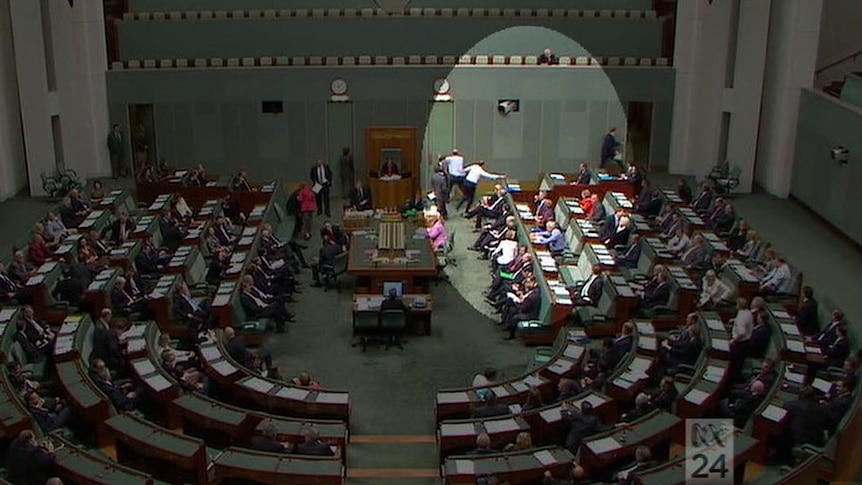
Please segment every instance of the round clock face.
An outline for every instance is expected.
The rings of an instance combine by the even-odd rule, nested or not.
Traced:
[[[447,94],[450,89],[450,85],[448,80],[444,78],[439,78],[434,81],[433,86],[435,93],[440,94]]]
[[[332,81],[330,86],[332,94],[338,95],[342,95],[346,93],[348,88],[347,82],[343,79],[338,78]]]

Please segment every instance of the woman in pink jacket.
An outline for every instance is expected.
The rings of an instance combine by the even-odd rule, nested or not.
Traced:
[[[437,214],[432,216],[433,223],[427,230],[427,236],[431,241],[432,247],[435,252],[442,251],[445,247],[448,238],[445,227],[441,219]]]
[[[312,221],[313,215],[316,209],[315,194],[307,184],[303,183],[298,190],[297,197],[301,219],[302,231],[306,240],[311,239]]]

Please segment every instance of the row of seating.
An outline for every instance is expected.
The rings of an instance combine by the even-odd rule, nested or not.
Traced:
[[[320,9],[240,10],[148,12],[125,12],[122,21],[204,20],[212,20],[274,18],[368,17],[383,16],[390,16],[394,14],[379,9],[365,8],[361,9],[351,8],[342,9],[336,8]],[[656,10],[574,10],[539,8],[535,9],[529,8],[519,9],[507,8],[411,8],[400,14],[412,17],[473,18],[515,17],[526,18],[582,18],[657,19]]]
[[[532,55],[525,56],[515,55],[466,55],[458,56],[450,55],[438,56],[434,55],[424,56],[369,56],[326,57],[316,56],[295,56],[229,58],[161,59],[155,59],[115,61],[111,63],[111,70],[161,69],[172,68],[217,68],[289,66],[330,66],[431,65],[473,65],[538,66],[538,56]],[[671,65],[669,58],[597,57],[578,56],[574,57],[562,56],[556,66],[573,66],[577,67],[598,66],[651,67],[667,67]]]

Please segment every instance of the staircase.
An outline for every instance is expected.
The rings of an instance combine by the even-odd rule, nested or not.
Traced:
[[[441,483],[436,446],[436,437],[432,435],[352,435],[347,446],[347,485],[436,485]]]

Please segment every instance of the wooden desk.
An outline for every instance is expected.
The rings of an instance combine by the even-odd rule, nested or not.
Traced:
[[[684,419],[703,417],[720,400],[729,377],[728,370],[728,362],[711,358],[704,361],[703,365],[698,368],[698,372],[693,378],[688,388],[679,394],[676,401],[676,415]]]
[[[0,438],[4,442],[8,442],[18,437],[19,433],[26,429],[32,429],[32,418],[24,404],[19,398],[18,392],[11,383],[9,374],[5,369],[0,374]],[[0,308],[0,352],[4,361],[9,358],[6,353],[14,340],[14,336],[17,330],[17,322],[21,315],[21,311],[16,307]]]
[[[404,294],[401,299],[408,308],[407,314],[408,320],[408,324],[421,323],[424,335],[431,335],[431,322],[433,310],[433,296],[430,294]],[[381,303],[386,298],[382,295],[366,294],[354,294],[353,299],[353,335],[356,336],[356,319],[358,314],[379,314]],[[427,306],[420,308],[413,307],[413,301],[419,297],[424,298]]]
[[[87,371],[80,358],[59,363],[56,365],[57,379],[66,397],[75,410],[78,416],[80,416],[91,425],[95,427],[96,441],[99,446],[105,446],[109,440],[103,423],[115,412],[111,403],[108,399],[96,386],[88,376]]]
[[[568,421],[562,416],[562,403],[555,403],[524,414],[524,418],[530,423],[534,437],[540,443],[564,442],[569,429]],[[606,425],[614,423],[618,420],[618,403],[606,395],[592,391],[583,393],[567,401],[576,409],[580,409],[582,402],[589,402],[593,407],[594,414]]]
[[[652,447],[658,444],[666,444],[675,438],[679,438],[684,431],[683,426],[684,421],[672,414],[656,410],[632,422],[629,427],[617,427],[607,432],[591,436],[584,440],[580,452],[581,465],[586,469],[588,474],[593,475],[600,470],[609,470],[624,464],[634,458],[635,449],[640,445],[644,445]],[[674,441],[683,441],[678,439]]]
[[[140,252],[142,244],[140,240],[129,240],[116,247],[112,248],[108,254],[108,265],[112,267],[117,267],[123,270],[124,272],[134,265],[136,258]]]
[[[483,455],[473,455],[455,456],[447,458],[441,468],[441,473],[446,485],[475,485],[477,476],[487,474],[498,477],[501,482],[507,482],[512,485],[540,483],[546,470],[553,474],[559,476],[569,472],[574,456],[567,450],[557,445],[514,452]]]
[[[415,228],[410,224],[405,224],[405,250],[377,250],[377,233],[360,234],[354,233],[352,238],[348,256],[348,273],[354,276],[370,279],[369,289],[372,293],[376,291],[382,294],[383,283],[387,281],[400,281],[404,283],[405,293],[412,294],[420,293],[420,278],[429,278],[437,275],[436,262],[436,257],[427,238],[417,239],[413,237]],[[407,251],[410,251],[411,258],[407,259]]]
[[[304,484],[327,485],[340,485],[344,483],[344,466],[336,459],[328,457],[299,456],[295,455],[287,456],[283,454],[263,452],[231,447],[226,449],[213,460],[215,474],[219,480],[229,483],[253,483],[271,485],[300,485]]]
[[[487,386],[438,390],[436,397],[436,415],[438,423],[446,419],[462,419],[469,418],[475,408],[481,404],[482,400],[480,396],[481,392],[493,392],[500,404],[520,404],[524,402],[532,386],[537,388],[545,401],[549,401],[553,399],[557,384],[561,378],[573,376],[579,372],[585,353],[584,347],[573,339],[569,339],[566,330],[558,333],[555,353],[549,360],[537,369],[517,377]]]
[[[83,300],[91,305],[93,316],[97,316],[103,308],[113,308],[110,299],[110,293],[114,286],[116,278],[120,276],[121,270],[118,268],[109,268],[99,272],[94,279],[89,285],[84,293]]]
[[[59,477],[67,482],[82,485],[153,485],[153,478],[149,475],[129,467],[118,464],[104,455],[95,453],[79,447],[57,434],[52,434],[50,439],[58,448],[55,452],[55,464]]]
[[[634,483],[641,485],[683,485],[687,482],[685,474],[685,456],[682,455],[657,466],[638,473]],[[729,483],[742,483],[742,477],[745,471],[746,463],[754,458],[758,441],[743,433],[737,432],[734,437],[733,447],[735,468],[731,477],[727,477]]]
[[[154,320],[162,332],[168,333],[174,338],[178,338],[182,336],[186,330],[186,326],[179,326],[174,324],[173,306],[173,299],[175,295],[177,282],[179,281],[180,275],[174,274],[166,274],[158,278],[153,288],[148,295],[147,302],[148,309],[152,312]]]
[[[415,192],[415,179],[413,176],[395,180],[384,180],[374,177],[369,177],[369,185],[372,195],[372,202],[375,208],[397,208],[405,205],[406,202],[411,199]]]
[[[477,436],[486,432],[491,439],[491,447],[501,449],[506,445],[513,442],[518,434],[522,432],[530,433],[530,425],[522,418],[518,416],[507,415],[492,418],[444,421],[439,424],[437,433],[438,441],[438,456],[441,462],[449,455],[466,453],[475,448]]]
[[[174,481],[178,479],[188,482],[204,485],[212,483],[207,473],[208,457],[203,440],[187,436],[158,426],[132,414],[120,414],[104,422],[109,432],[109,443],[116,445],[117,461],[130,467],[151,473],[160,479]]]
[[[119,210],[129,214],[135,212],[137,208],[136,203],[130,192],[126,190],[117,189],[111,191],[107,196],[100,200],[97,204],[93,204],[93,209],[100,209],[115,213]]]
[[[313,390],[262,377],[240,366],[229,357],[220,343],[206,343],[199,347],[202,366],[207,374],[232,395],[235,402],[278,415],[295,416],[328,419],[339,419],[349,423],[350,407],[349,393],[343,391],[323,390]]]

